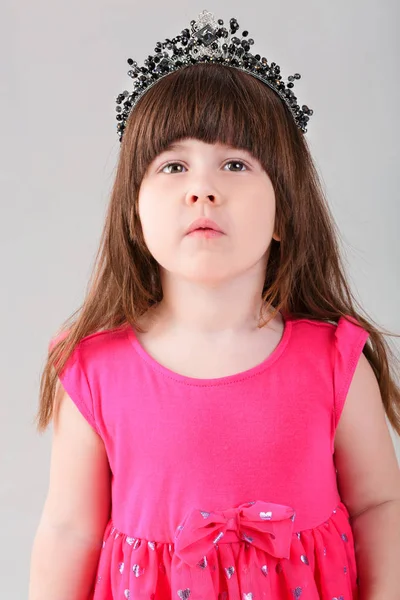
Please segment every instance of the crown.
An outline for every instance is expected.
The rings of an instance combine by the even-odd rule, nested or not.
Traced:
[[[295,81],[302,77],[299,73],[289,76],[287,85],[282,79],[279,66],[274,62],[268,63],[267,59],[259,54],[254,55],[249,51],[254,42],[246,30],[242,32],[242,40],[235,35],[240,25],[234,17],[229,20],[229,31],[221,18],[217,20],[212,13],[205,10],[196,19],[190,22],[191,32],[187,27],[179,35],[171,39],[167,38],[163,43],[157,41],[154,55],[149,55],[140,68],[130,57],[127,61],[132,68],[127,73],[134,80],[132,92],[126,90],[117,96],[117,129],[120,143],[130,113],[142,95],[162,78],[175,71],[186,66],[202,62],[223,64],[246,72],[261,81],[277,93],[289,109],[298,127],[303,133],[307,133],[307,124],[314,111],[305,105],[300,106],[292,89]]]

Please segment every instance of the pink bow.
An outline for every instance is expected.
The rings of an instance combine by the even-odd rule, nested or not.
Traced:
[[[227,530],[234,530],[240,539],[249,543],[277,558],[289,558],[293,532],[293,524],[295,517],[295,510],[284,505],[261,501],[254,501],[227,510],[209,512],[197,509],[192,509],[183,522],[177,529],[175,535],[175,553],[186,563],[195,567],[219,542],[223,543],[223,538]]]

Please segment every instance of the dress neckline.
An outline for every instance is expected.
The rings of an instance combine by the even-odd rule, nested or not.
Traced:
[[[284,327],[282,336],[279,342],[272,352],[260,363],[246,370],[229,375],[216,378],[198,378],[184,375],[176,372],[160,363],[151,356],[144,348],[141,344],[132,326],[128,324],[126,329],[127,335],[132,346],[138,355],[149,365],[156,371],[169,378],[186,385],[200,387],[205,387],[218,386],[236,383],[258,375],[271,366],[277,361],[287,347],[291,335],[292,327],[292,321],[289,315],[281,311]]]

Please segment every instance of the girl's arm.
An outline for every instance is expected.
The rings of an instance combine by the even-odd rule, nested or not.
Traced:
[[[107,457],[102,440],[86,421],[59,382],[56,397],[56,404],[59,408],[53,423],[53,434],[49,489],[32,549],[29,591],[29,600],[86,600],[90,598],[93,587],[105,529],[110,513],[110,471]]]
[[[349,511],[354,535],[356,556],[360,586],[359,600],[400,600],[400,471],[387,423],[379,387],[376,377],[366,357],[362,353],[354,374],[335,436],[335,458],[340,494]]]

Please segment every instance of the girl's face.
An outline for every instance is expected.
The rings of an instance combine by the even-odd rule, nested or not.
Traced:
[[[207,144],[196,139],[189,138],[180,141],[168,150],[158,155],[148,167],[139,191],[139,214],[146,243],[150,252],[168,276],[179,276],[197,282],[217,284],[250,270],[265,274],[271,238],[280,239],[274,234],[275,212],[275,196],[271,180],[258,161],[248,151],[219,144]],[[225,235],[209,238],[186,234],[188,227],[198,217],[207,217],[216,222]]]

